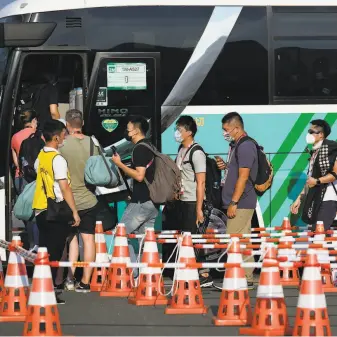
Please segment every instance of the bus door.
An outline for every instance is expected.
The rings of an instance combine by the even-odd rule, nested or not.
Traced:
[[[130,158],[132,148],[132,144],[124,139],[129,115],[143,115],[150,123],[150,130],[148,135],[151,139],[153,144],[160,150],[161,146],[161,135],[160,118],[161,114],[160,97],[160,53],[128,53],[98,52],[95,58],[89,85],[89,89],[85,109],[85,131],[89,134],[95,136],[107,153],[112,154],[111,146],[115,146],[123,161],[127,162]],[[102,194],[109,194],[114,193],[115,197],[114,201],[123,200],[126,193],[121,193],[125,186],[116,189],[110,190],[101,189]]]
[[[21,52],[17,50],[13,50],[10,62],[8,62],[6,69],[6,86],[2,86],[1,101],[0,124],[0,144],[1,142],[0,151],[0,239],[5,240],[5,239],[9,240],[8,232],[10,219],[9,215],[10,211],[10,204],[9,200],[11,194],[9,168],[9,147],[11,136],[11,131],[13,104],[13,98],[17,72],[19,67]],[[6,260],[6,251],[2,248],[0,248],[0,259]]]
[[[69,97],[69,93],[72,89],[81,87],[86,91],[88,86],[87,79],[87,51],[60,50],[58,48],[47,50],[32,50],[28,49],[22,50],[15,50],[11,59],[8,72],[6,87],[3,94],[0,118],[0,143],[1,141],[0,153],[0,239],[10,240],[13,234],[17,233],[21,234],[25,249],[28,243],[26,234],[24,228],[23,222],[15,218],[12,212],[14,204],[17,198],[16,190],[13,187],[14,183],[12,157],[10,146],[12,134],[16,131],[15,121],[20,101],[20,96],[23,84],[30,85],[45,83],[45,74],[51,75],[51,77],[56,79],[56,84],[58,95],[58,102],[60,115],[64,118],[64,113],[70,106]],[[5,259],[4,252],[0,250],[0,258]]]

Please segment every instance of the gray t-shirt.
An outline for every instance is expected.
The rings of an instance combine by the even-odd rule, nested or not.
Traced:
[[[236,183],[238,179],[239,173],[239,168],[250,168],[250,176],[253,181],[256,179],[258,169],[258,165],[257,152],[256,146],[251,140],[246,140],[240,144],[237,149],[235,145],[232,149],[229,160],[228,168],[225,172],[225,180],[224,185],[222,189],[222,200],[224,208],[227,209],[232,198],[235,188]],[[257,196],[255,192],[253,184],[249,178],[246,184],[245,190],[239,201],[238,206],[239,209],[255,209],[257,202]],[[238,162],[236,159],[235,151],[237,151],[238,156]]]
[[[93,207],[97,204],[97,199],[95,195],[88,189],[85,183],[84,176],[85,167],[86,163],[90,156],[90,141],[91,143],[90,137],[86,136],[82,139],[76,138],[77,137],[68,136],[64,142],[64,146],[60,148],[60,152],[67,161],[71,180],[71,186],[76,206],[78,210],[85,210],[89,209]],[[93,155],[98,155],[98,150],[95,145],[93,148]]]
[[[196,150],[193,154],[192,159],[195,171],[193,171],[191,164],[187,163],[190,157],[190,152],[187,152],[189,148],[182,147],[178,153],[176,161],[178,167],[180,168],[182,177],[182,194],[180,199],[183,201],[196,201],[196,189],[197,185],[195,177],[195,173],[201,173],[206,172],[206,157],[202,150]]]

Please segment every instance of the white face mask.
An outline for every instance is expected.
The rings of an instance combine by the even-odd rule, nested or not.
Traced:
[[[224,139],[228,142],[232,142],[234,140],[230,135],[230,133],[224,131],[223,133]]]
[[[174,135],[175,139],[178,143],[181,143],[182,141],[181,134],[179,130],[176,130]]]
[[[306,136],[306,140],[307,144],[314,144],[315,142],[315,138],[313,134],[309,134],[309,132]]]

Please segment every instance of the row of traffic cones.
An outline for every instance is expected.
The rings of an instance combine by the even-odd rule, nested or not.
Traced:
[[[115,290],[112,280],[116,280],[113,273],[116,269],[111,269],[108,277],[107,268],[95,268],[93,272],[91,284],[91,291],[101,292],[103,288],[103,283],[105,282],[104,291],[100,294],[103,296],[121,296],[128,297],[133,290],[132,281],[129,282],[131,286],[123,287],[123,291]],[[121,223],[117,228],[116,239],[116,243],[117,249],[114,253],[113,262],[129,261],[129,257],[127,245],[127,239],[125,229]],[[288,266],[280,266],[281,285],[286,287],[291,286],[300,287],[300,276],[299,269],[296,265]],[[97,221],[95,237],[96,245],[96,262],[101,263],[109,262],[104,235],[102,223]],[[295,249],[291,247],[295,239],[290,236],[285,236],[280,238],[284,248],[278,250],[278,257],[287,257],[289,261],[295,261],[297,255]],[[327,268],[322,268],[322,276],[323,288],[325,292],[337,292],[337,287],[334,286],[332,278],[331,269]],[[322,222],[317,222],[315,233],[316,240],[324,240],[325,236],[324,226]],[[286,234],[291,232],[291,226],[289,218],[285,217],[282,224],[282,233]],[[319,262],[325,262],[324,257],[329,255],[327,248],[318,249],[318,256]],[[123,275],[120,275],[118,283],[129,279],[129,274],[131,279],[131,273],[127,270],[123,270]],[[123,242],[122,246],[118,242]],[[120,290],[120,285],[116,288]],[[148,242],[151,239],[147,237]],[[156,274],[159,274],[157,269]]]
[[[165,312],[168,314],[191,314],[198,313],[202,314],[207,312],[207,308],[204,306],[198,273],[197,269],[178,269],[176,273],[176,279],[173,286],[174,294],[170,302],[164,295],[165,290],[162,275],[161,268],[149,267],[141,267],[138,279],[138,285],[133,288],[133,279],[131,268],[127,268],[121,264],[130,262],[130,258],[126,230],[124,224],[118,224],[115,236],[115,246],[111,262],[112,266],[109,268],[105,282],[103,282],[100,294],[101,296],[116,297],[129,297],[129,303],[139,306],[162,305],[168,305]],[[155,233],[152,228],[147,228],[145,235],[144,248],[141,262],[155,264],[160,262]],[[182,246],[179,252],[179,263],[196,263],[191,236],[186,233],[183,238]]]
[[[227,269],[224,278],[223,287],[217,317],[213,318],[214,325],[235,325],[240,326],[251,325],[240,329],[240,334],[249,335],[283,336],[291,334],[305,336],[313,333],[317,335],[331,335],[331,333],[319,265],[314,250],[308,250],[306,262],[299,297],[294,329],[290,328],[281,281],[276,247],[272,244],[266,244],[267,251],[263,263],[257,295],[257,299],[254,312],[252,313],[245,274],[243,268],[239,267]],[[117,274],[115,270],[111,271],[111,279],[119,274],[118,283],[120,287],[116,288],[116,283],[109,284],[106,290],[111,291],[114,296],[129,296],[129,303],[140,305],[166,304],[167,300],[163,296],[163,286],[161,281],[159,268],[142,268],[140,274],[140,281],[136,291],[132,292],[131,281],[132,274],[122,270]],[[207,308],[204,303],[200,286],[198,273],[196,269],[181,269],[177,268],[174,284],[174,293],[165,311],[166,314],[207,314]],[[144,251],[142,262],[147,263],[155,263],[160,262],[154,233],[152,229],[146,229]],[[119,224],[116,234],[116,253],[113,257],[116,263],[125,263],[129,259],[125,227]],[[179,255],[179,263],[196,263],[192,240],[190,233],[185,233]],[[228,263],[242,263],[242,258],[238,239],[234,237],[228,253]],[[306,323],[307,318],[311,316],[311,324]],[[110,269],[121,267],[116,266]]]
[[[231,268],[226,271],[218,315],[214,320],[215,325],[226,325],[230,320],[232,325],[242,325],[251,324],[251,328],[242,328],[239,333],[253,335],[282,335],[290,333],[284,299],[283,290],[281,286],[275,246],[267,246],[267,253],[264,260],[254,313],[252,316],[246,281],[242,267]],[[40,248],[36,261],[32,286],[27,308],[28,280],[24,260],[11,250],[6,278],[4,284],[4,296],[0,308],[0,317],[5,321],[25,321],[24,335],[50,335],[55,336],[62,335],[51,276],[47,251],[45,248]],[[119,225],[117,229],[113,259],[115,266],[111,273],[111,283],[103,284],[103,291],[114,296],[125,296],[125,292],[131,295],[129,301],[134,304],[141,305],[166,304],[167,300],[163,295],[163,288],[160,268],[142,268],[140,274],[140,282],[135,293],[131,285],[131,272],[126,271],[130,268],[119,267],[117,263],[127,263],[130,259],[128,249],[126,232],[124,225]],[[309,250],[303,277],[298,305],[294,334],[301,335],[308,335],[313,332],[317,334],[326,335],[331,334],[324,293],[321,282],[320,266],[314,251]],[[177,269],[174,287],[175,292],[166,309],[166,314],[204,314],[208,311],[203,301],[197,269]],[[147,229],[142,263],[160,263],[155,237],[153,230]],[[192,263],[196,262],[190,233],[185,233],[179,255],[179,263]],[[228,262],[238,263],[242,262],[238,239],[234,239],[229,251]],[[21,245],[20,238],[15,237],[12,245]],[[313,322],[309,326],[302,317],[309,317]]]
[[[240,335],[271,336],[282,336],[286,335],[301,336],[331,336],[331,331],[324,292],[321,278],[320,265],[317,260],[316,251],[311,249],[307,253],[307,257],[304,269],[297,308],[294,329],[290,328],[278,266],[276,249],[272,244],[267,246],[267,251],[262,268],[254,313],[252,314],[246,279],[242,267],[226,269],[217,317],[213,319],[214,324],[222,326],[228,325],[233,326],[251,326],[240,328]],[[228,263],[241,263],[242,259],[238,239],[234,239],[228,253]]]
[[[280,275],[281,279],[280,281],[282,286],[291,286],[299,287],[301,282],[300,277],[299,268],[295,265],[290,266],[284,265],[286,266],[280,266]],[[293,241],[294,243],[294,238],[290,236],[285,236],[279,239],[281,244],[281,241],[284,248],[278,250],[278,257],[287,257],[289,261],[295,261],[297,255],[296,251],[292,246]],[[337,292],[337,287],[333,283],[331,268],[328,268],[324,265],[321,270],[321,277],[323,285],[323,289],[325,293],[332,293]],[[316,225],[315,234],[314,238],[318,241],[324,241],[326,236],[323,222],[318,221]],[[319,263],[323,263],[326,265],[331,263],[325,258],[329,256],[329,252],[327,248],[317,248],[316,250]],[[288,218],[284,218],[282,225],[282,232],[285,234],[291,232],[291,227],[290,222]]]

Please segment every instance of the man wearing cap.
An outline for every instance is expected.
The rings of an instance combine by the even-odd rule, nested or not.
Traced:
[[[336,216],[337,208],[337,143],[327,139],[331,132],[329,124],[323,120],[319,119],[311,121],[311,126],[306,137],[306,141],[308,145],[312,145],[312,150],[309,151],[311,155],[307,176],[307,181],[302,191],[291,207],[292,214],[298,214],[299,208],[303,201],[302,219],[305,223],[313,225],[315,231],[316,221],[323,221],[325,230],[329,230]]]

